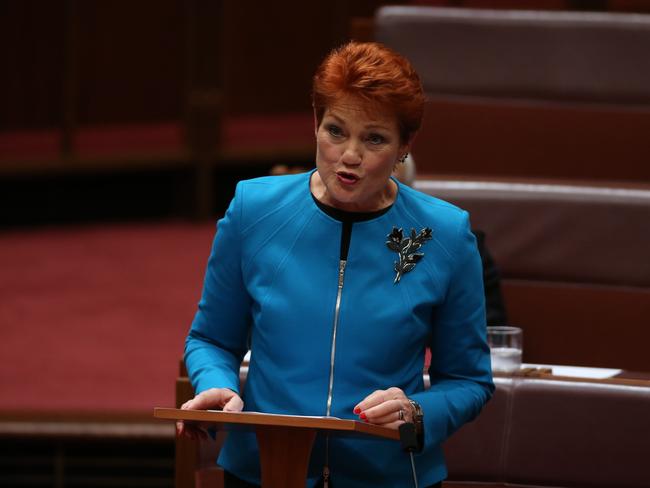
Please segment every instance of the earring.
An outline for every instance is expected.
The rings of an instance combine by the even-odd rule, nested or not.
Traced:
[[[403,164],[408,156],[408,153],[405,153],[397,160],[400,161],[398,162]]]

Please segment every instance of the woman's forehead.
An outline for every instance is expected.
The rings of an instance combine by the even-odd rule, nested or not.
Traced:
[[[372,126],[383,127],[387,129],[397,129],[397,118],[391,111],[382,106],[358,99],[356,98],[348,97],[337,101],[328,106],[325,111],[325,115],[337,119],[341,122],[346,123],[350,123],[354,122],[367,126]]]

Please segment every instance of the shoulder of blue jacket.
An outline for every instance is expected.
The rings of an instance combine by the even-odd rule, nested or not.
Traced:
[[[289,219],[306,208],[310,201],[309,179],[311,173],[261,177],[238,182],[235,198],[241,220],[242,232],[248,233],[261,224],[268,226],[276,226]]]
[[[464,210],[448,202],[430,195],[421,192],[404,185],[400,185],[401,200],[405,210],[423,227],[430,227],[438,236],[449,233],[449,237],[457,235],[459,228],[467,221],[468,213]]]
[[[289,199],[301,196],[309,195],[309,178],[311,173],[296,174],[275,176],[266,176],[240,181],[237,185],[237,191],[236,195],[243,199],[246,206],[251,206],[258,209],[261,204],[263,208],[268,209],[285,202]]]

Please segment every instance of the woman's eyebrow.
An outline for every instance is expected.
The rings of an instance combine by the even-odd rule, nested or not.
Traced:
[[[331,112],[329,112],[326,116],[326,117],[330,116],[329,117],[336,119],[337,122],[344,125],[345,123],[345,122],[342,118]]]

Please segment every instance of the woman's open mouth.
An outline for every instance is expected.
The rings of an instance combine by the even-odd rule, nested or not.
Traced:
[[[345,185],[352,185],[356,184],[359,180],[360,179],[357,175],[350,173],[339,171],[340,172],[336,172],[337,177],[339,181],[340,182]]]

